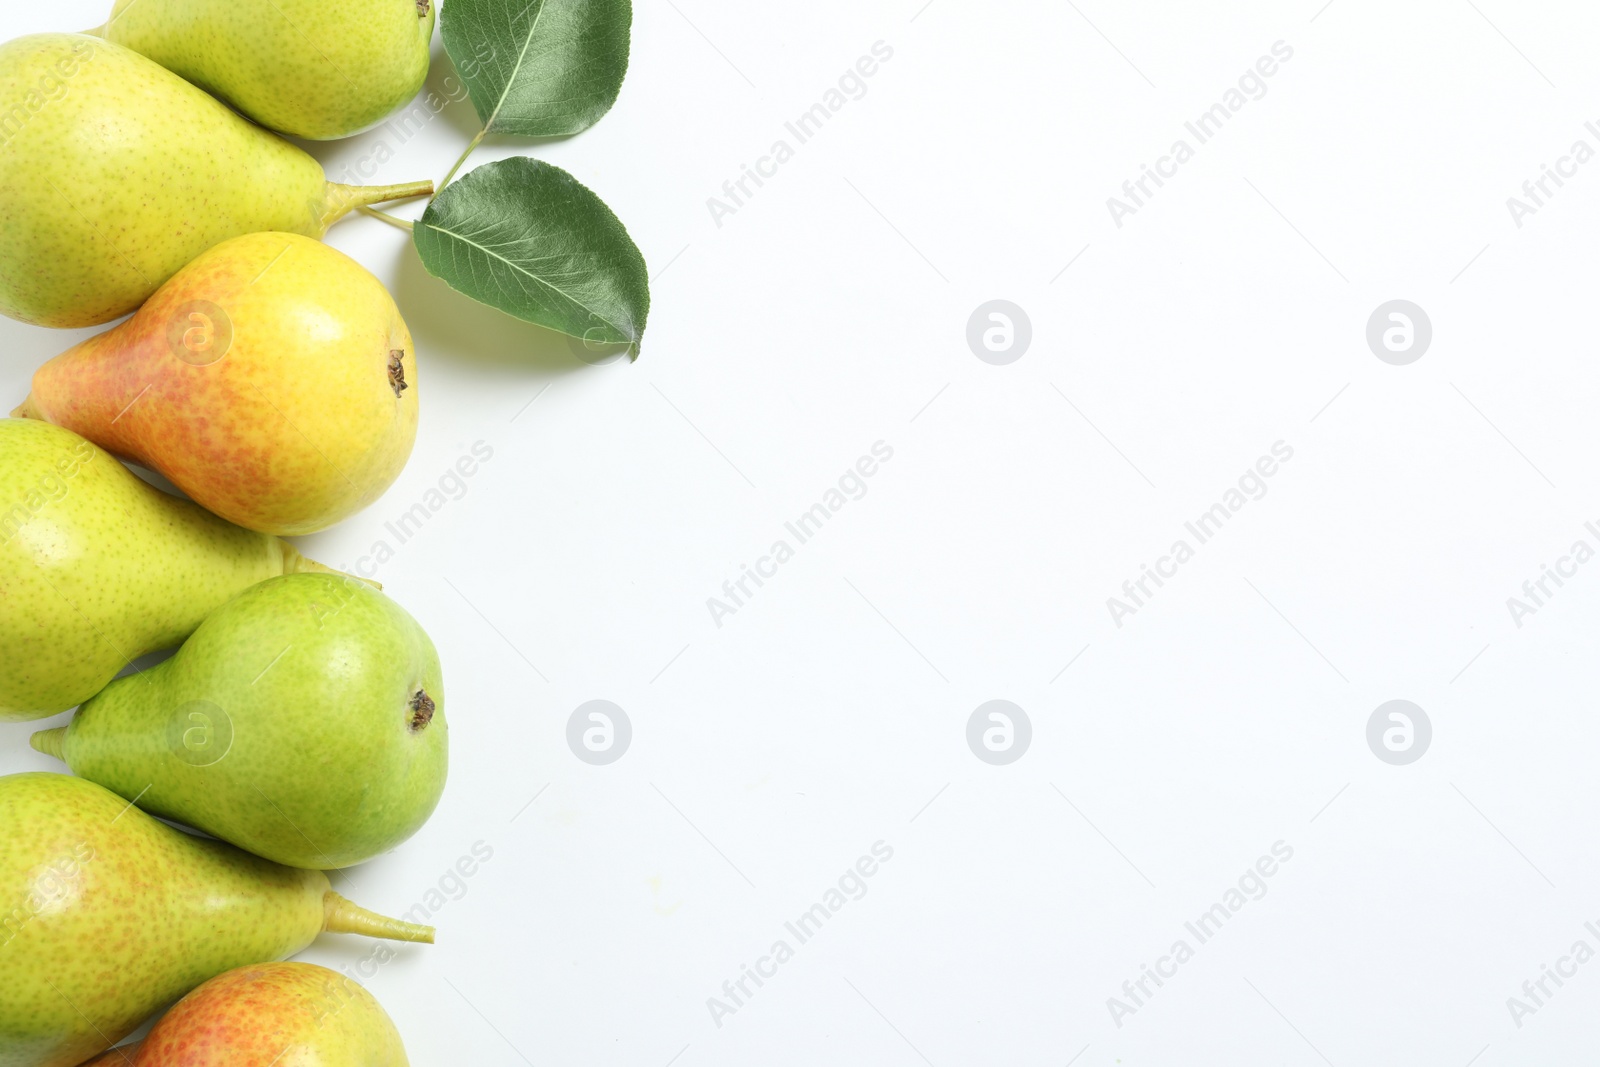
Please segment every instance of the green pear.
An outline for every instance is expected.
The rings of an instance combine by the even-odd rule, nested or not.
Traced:
[[[391,599],[350,577],[321,574],[299,574],[265,580],[211,614],[173,657],[143,672],[115,681],[83,706],[69,725],[34,735],[34,747],[64,760],[74,772],[139,803],[145,811],[195,827],[257,855],[291,866],[315,869],[353,867],[395,847],[413,835],[433,813],[445,786],[448,740],[440,666],[433,644],[420,626]]]
[[[303,963],[271,963],[240,968],[208,981],[179,1002],[153,1029],[133,1062],[134,1067],[270,1067],[274,1064],[310,1067],[407,1067],[408,1060],[397,1028],[377,1000],[354,980],[327,968]]]
[[[342,139],[377,124],[417,94],[428,74],[435,10],[430,0],[119,0],[101,34],[108,40],[133,49],[225,101],[256,122],[283,133],[314,140]]]
[[[220,842],[184,834],[92,782],[64,775],[20,774],[0,778],[0,993],[0,1067],[72,1067],[131,1033],[149,1016],[211,978],[246,964],[283,959],[304,949],[323,932],[354,933],[405,941],[432,942],[433,929],[373,915],[332,892],[326,874],[281,867]]]
[[[270,577],[305,571],[328,571],[276,537],[244,530],[149,485],[101,449],[68,430],[35,420],[0,419],[0,722],[46,717],[75,707],[104,688],[127,664],[143,654],[177,646],[211,613],[243,590]]]
[[[164,282],[203,252],[229,238],[260,231],[284,231],[319,238],[352,208],[429,192],[432,183],[367,188],[329,184],[319,163],[300,149],[245,120],[206,93],[136,52],[87,35],[41,34],[0,44],[0,187],[6,196],[0,214],[0,312],[28,323],[59,327],[85,327],[104,323],[136,309]]]

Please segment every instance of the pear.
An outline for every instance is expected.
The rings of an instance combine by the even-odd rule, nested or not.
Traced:
[[[6,192],[0,211],[0,312],[26,322],[62,328],[100,325],[136,309],[165,281],[204,251],[231,237],[266,230],[283,230],[320,238],[331,224],[356,207],[426,193],[432,183],[362,188],[328,183],[320,165],[302,150],[245,120],[206,93],[136,52],[87,35],[47,34],[22,37],[0,45],[0,188]]]
[[[164,0],[117,0],[102,36],[137,51],[230,104],[255,121],[283,133],[317,141],[346,137],[375,125],[416,95],[428,73],[435,12],[432,0]]]
[[[226,523],[193,504],[154,489],[98,447],[67,430],[34,420],[4,419],[0,421],[0,722],[41,718],[70,709],[97,693],[137,656],[178,645],[214,610],[257,582],[286,573],[328,570],[304,558],[289,543]]]
[[[230,239],[203,254],[164,284],[133,318],[47,362],[34,376],[32,396],[12,414],[39,418],[71,429],[116,454],[159,472],[204,508],[245,528],[288,537],[322,530],[375,501],[400,473],[414,444],[417,422],[416,362],[411,335],[387,290],[365,268],[335,249],[294,233],[261,233]]]
[[[440,666],[433,644],[418,624],[391,599],[350,577],[300,573],[264,581],[216,610],[169,661],[114,682],[82,707],[69,725],[34,735],[34,747],[64,760],[74,772],[116,792],[152,814],[188,824],[264,858],[295,867],[330,870],[362,863],[403,843],[425,823],[440,799],[446,781],[448,740]]]
[[[136,1056],[140,1047],[140,1042],[117,1047],[85,1063],[81,1067],[134,1067]]]
[[[282,959],[303,950],[322,932],[354,933],[397,940],[432,942],[433,930],[366,912],[332,891],[326,874],[281,867],[220,842],[193,837],[163,823],[96,784],[65,775],[21,774],[0,778],[0,954],[0,1067],[71,1067],[131,1033],[150,1015],[213,977],[249,963]]]
[[[408,1060],[397,1028],[377,1000],[354,980],[327,968],[303,963],[277,963],[243,967],[213,979],[186,996],[154,1027],[133,1063],[133,1067],[270,1067],[275,1064],[311,1067],[407,1067]]]

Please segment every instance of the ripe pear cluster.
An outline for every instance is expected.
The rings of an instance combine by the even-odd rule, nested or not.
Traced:
[[[0,1067],[201,1067],[300,1063],[334,1067],[405,1067],[407,1058],[397,1027],[372,996],[341,974],[288,960],[326,932],[432,944],[434,929],[368,912],[333,890],[328,874],[392,851],[419,831],[440,802],[448,771],[448,732],[440,657],[421,624],[375,585],[310,560],[284,539],[328,529],[374,503],[399,477],[416,441],[419,373],[414,341],[389,292],[362,266],[319,239],[352,209],[432,192],[430,181],[368,188],[330,184],[316,161],[285,138],[338,139],[372,126],[414,97],[427,75],[435,16],[433,0],[117,0],[105,26],[91,34],[40,34],[0,46],[0,314],[45,327],[113,326],[44,363],[11,418],[0,419],[0,722],[40,719],[76,708],[69,724],[35,733],[31,744],[71,772],[0,776]],[[111,1048],[174,1003],[141,1044]],[[160,491],[127,465],[159,474],[183,495]],[[170,658],[127,674],[136,658],[164,650]]]

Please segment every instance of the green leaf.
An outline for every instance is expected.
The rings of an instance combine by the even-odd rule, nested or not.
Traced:
[[[615,103],[627,70],[632,16],[631,0],[448,0],[441,13],[443,42],[467,88],[487,135],[503,133],[534,137],[564,136],[577,133],[596,123]]]
[[[413,239],[426,269],[462,293],[519,318],[584,340],[592,345],[627,344],[636,359],[649,310],[649,278],[644,258],[619,219],[597,196],[561,168],[525,157],[515,157],[481,166],[442,190],[413,228]]]

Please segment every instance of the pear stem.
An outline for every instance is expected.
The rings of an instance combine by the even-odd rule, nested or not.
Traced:
[[[324,228],[330,226],[356,208],[432,195],[435,187],[430,180],[384,186],[352,186],[329,182],[324,212],[321,221]]]
[[[379,582],[341,571],[305,557],[295,548],[287,542],[279,540],[283,553],[283,574],[319,573],[336,575],[358,581],[381,591],[383,587]]]
[[[412,222],[397,217],[381,210],[363,205],[357,209],[362,213],[385,222],[408,233],[413,231],[414,227]]]
[[[30,744],[35,750],[64,762],[63,745],[69,727],[60,727],[37,732],[30,737]]]
[[[385,917],[357,906],[331,889],[325,896],[325,919],[324,932],[355,934],[390,940],[430,944],[435,943],[435,928]]]
[[[469,157],[482,142],[487,134],[487,127],[478,133],[473,139],[437,188],[441,191],[448,185]],[[439,192],[435,191],[430,200],[437,197]]]

